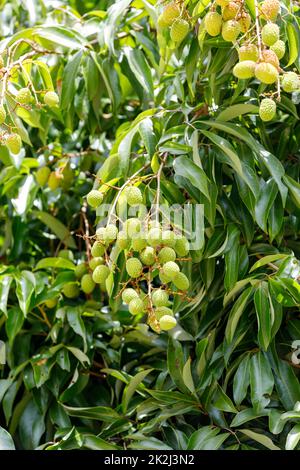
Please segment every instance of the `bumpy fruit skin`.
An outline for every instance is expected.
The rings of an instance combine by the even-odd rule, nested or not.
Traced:
[[[6,111],[3,105],[0,105],[0,125],[1,125],[5,122],[6,116]]]
[[[264,98],[260,103],[259,112],[260,117],[263,121],[267,122],[273,119],[276,114],[276,104],[272,99],[268,98]]]
[[[171,282],[171,280],[164,274],[163,270],[160,270],[159,273],[159,278],[162,284],[167,284]]]
[[[140,259],[144,265],[149,266],[153,265],[155,262],[155,249],[152,247],[146,247],[142,252],[140,255]]]
[[[179,272],[180,270],[179,266],[174,262],[170,261],[166,263],[165,263],[162,268],[163,275],[166,276],[167,279],[172,280],[174,279]]]
[[[94,257],[96,258],[92,258],[89,262],[89,266],[92,271],[93,271],[97,268],[96,267],[104,264],[104,259],[101,257]]]
[[[84,274],[81,280],[81,287],[82,291],[86,294],[90,294],[92,293],[94,289],[96,284],[94,282],[91,274]]]
[[[175,261],[176,257],[176,254],[173,248],[169,247],[164,247],[159,251],[158,256],[158,260],[160,264],[163,264],[170,261]]]
[[[275,42],[270,48],[277,56],[279,60],[283,58],[285,54],[286,49],[285,44],[282,40],[279,40]]]
[[[251,16],[247,13],[243,13],[243,14],[238,20],[239,26],[240,24],[241,31],[242,33],[246,33],[249,29],[251,25]]]
[[[182,257],[187,255],[189,252],[189,243],[186,237],[184,235],[176,240],[175,249],[177,255]]]
[[[266,23],[268,24],[264,25],[261,31],[261,35],[263,43],[268,46],[272,46],[275,42],[279,40],[279,36],[280,32],[278,25],[274,23]]]
[[[123,229],[125,232],[129,237],[133,237],[136,233],[140,232],[141,228],[141,221],[137,218],[132,218],[125,221]]]
[[[242,46],[241,46],[238,51],[239,59],[240,62],[244,61],[248,61],[248,60],[256,62],[258,60],[259,56],[259,52],[257,46],[253,44],[246,44]]]
[[[130,186],[126,188],[125,193],[126,198],[129,206],[135,206],[143,203],[143,197],[141,192],[139,188],[134,186]]]
[[[52,91],[49,91],[45,94],[44,99],[44,103],[50,107],[57,107],[59,104],[59,98],[57,94],[56,93]]]
[[[277,0],[265,0],[260,6],[260,10],[263,18],[270,21],[275,21],[279,13],[280,9],[280,2]]]
[[[139,298],[139,296],[137,292],[134,289],[130,288],[126,288],[122,293],[122,299],[124,303],[129,304],[131,300],[135,298]]]
[[[97,209],[95,208],[99,207],[103,200],[103,195],[100,191],[96,190],[91,190],[87,195],[87,202],[91,207]]]
[[[118,247],[122,250],[128,249],[130,246],[130,240],[126,232],[124,231],[120,231],[117,236],[117,241],[116,243]]]
[[[178,18],[180,15],[180,9],[178,5],[174,2],[172,2],[167,5],[164,8],[161,16],[163,21],[166,26],[171,26],[174,20]]]
[[[162,290],[163,289],[158,289],[153,292],[151,298],[152,296],[152,302],[155,307],[158,307],[167,306],[169,301],[169,297],[166,291]]]
[[[291,93],[297,90],[299,90],[300,86],[300,79],[298,75],[296,73],[292,72],[288,72],[283,75],[283,76],[281,85],[283,90],[286,92]]]
[[[126,262],[126,270],[129,276],[133,278],[137,278],[141,275],[142,271],[142,264],[138,258],[132,257],[134,258],[129,258]]]
[[[42,187],[44,187],[46,184],[48,180],[49,176],[51,172],[49,168],[45,166],[38,169],[35,176],[36,178],[37,183]]]
[[[179,43],[185,38],[189,31],[189,24],[186,20],[182,19],[178,19],[173,22],[173,23],[170,30],[170,36],[172,40],[173,41]]]
[[[146,238],[141,235],[142,234],[138,234],[134,236],[132,240],[132,249],[139,252],[143,250],[146,246],[147,245]]]
[[[176,325],[177,323],[176,319],[172,316],[168,315],[165,315],[161,317],[159,321],[159,325],[161,329],[161,330],[166,331],[173,329]]]
[[[148,231],[147,236],[147,241],[150,246],[154,247],[158,245],[162,242],[162,233],[160,228],[152,228]]]
[[[45,303],[46,307],[50,309],[54,308],[57,304],[58,300],[56,296],[55,298],[46,300]]]
[[[255,70],[255,74],[256,78],[260,80],[263,83],[267,84],[271,84],[277,81],[278,76],[278,72],[276,68],[272,65],[268,63],[264,62],[260,62],[262,63],[257,64]]]
[[[276,68],[278,69],[279,67],[279,60],[276,54],[271,50],[267,50],[267,49],[262,51],[262,57],[263,61],[271,64]]]
[[[248,60],[237,63],[233,69],[233,75],[238,78],[241,79],[248,79],[253,77],[254,75],[256,64],[254,61],[253,61]]]
[[[91,249],[91,253],[93,257],[101,257],[105,252],[105,247],[101,242],[97,241],[93,244],[93,245]]]
[[[230,20],[223,23],[222,30],[222,36],[225,41],[230,42],[234,42],[237,38],[241,32],[241,28],[239,24],[236,20]]]
[[[110,273],[110,271],[108,267],[104,265],[98,265],[93,272],[92,277],[93,281],[97,284],[101,284],[101,283],[105,282]]]
[[[73,282],[74,283],[70,282],[72,283],[67,283],[64,287],[62,291],[66,298],[74,298],[78,297],[80,292],[77,283]]]
[[[215,12],[210,12],[208,13],[207,13],[204,19],[204,23],[205,29],[208,34],[213,37],[217,36],[221,33],[222,23],[222,17],[219,13]]]
[[[83,275],[87,273],[87,265],[86,267],[85,263],[81,263],[77,265],[76,266],[74,272],[75,275],[77,279],[81,279]]]
[[[54,171],[50,173],[47,183],[50,190],[53,191],[57,189],[60,185],[61,180],[58,176],[55,171]]]
[[[144,304],[143,300],[138,297],[137,298],[133,298],[129,303],[128,307],[129,311],[132,315],[137,315],[144,312]]]
[[[23,104],[29,104],[32,100],[32,96],[30,91],[29,88],[25,87],[27,88],[23,88],[18,91],[16,96],[15,98],[18,103]]]
[[[108,224],[105,229],[104,236],[104,241],[108,243],[110,243],[115,240],[116,240],[118,234],[118,230],[116,226],[112,224]]]
[[[173,248],[175,247],[176,240],[174,231],[169,230],[163,230],[162,233],[162,244],[165,246]]]
[[[172,281],[176,288],[180,290],[184,291],[188,290],[190,285],[189,281],[187,277],[184,273],[179,272]]]
[[[223,8],[222,15],[224,21],[235,19],[240,9],[240,6],[236,3],[231,1],[231,2],[227,3],[229,4]]]
[[[163,306],[161,307],[157,307],[155,310],[155,315],[158,321],[159,319],[165,315],[173,316],[174,315],[172,310],[170,308]]]
[[[5,143],[11,153],[15,154],[19,154],[21,150],[22,142],[21,137],[17,134],[10,134],[6,139]]]

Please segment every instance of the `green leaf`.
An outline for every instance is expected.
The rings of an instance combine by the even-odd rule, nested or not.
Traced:
[[[175,159],[173,163],[174,170],[176,174],[188,179],[192,185],[199,189],[210,202],[210,196],[208,186],[209,181],[204,171],[191,160],[185,156],[180,156]]]
[[[10,288],[13,278],[11,275],[3,275],[5,276],[0,276],[0,310],[6,314],[7,316],[7,304]]]
[[[257,418],[268,415],[268,411],[262,411],[258,413],[252,408],[248,408],[241,411],[235,416],[230,425],[230,427],[238,427],[245,423]]]
[[[274,444],[272,440],[268,437],[267,436],[253,431],[248,429],[240,429],[239,431],[251,439],[261,444],[265,447],[271,450],[280,450],[280,448]]]
[[[241,361],[237,370],[234,377],[233,384],[233,394],[234,402],[239,406],[246,397],[248,388],[250,383],[250,356],[247,354]]]
[[[16,449],[15,448],[14,442],[11,436],[4,428],[0,427],[0,450],[7,450],[11,451]]]
[[[285,448],[287,450],[294,450],[300,440],[300,424],[296,424],[291,430],[288,434],[287,436]]]
[[[271,395],[274,385],[274,380],[271,368],[268,362],[263,353],[259,351],[252,356],[250,362],[250,377],[251,399],[252,404],[257,413],[262,410],[270,403]]]
[[[40,211],[33,211],[33,215],[42,221],[45,225],[49,227],[52,231],[67,247],[72,248],[76,248],[76,244],[74,239],[71,235],[68,229],[56,218],[46,212]]]
[[[65,68],[62,80],[62,89],[60,106],[62,110],[64,110],[70,107],[73,101],[76,89],[76,78],[77,78],[82,57],[82,52],[80,51],[73,56],[71,58],[68,62]]]
[[[258,327],[258,336],[259,342],[261,346],[264,350],[267,350],[271,340],[272,327],[274,320],[272,317],[272,313],[271,308],[269,301],[269,297],[268,282],[261,282],[257,288],[254,295],[254,300],[256,313],[257,317]]]
[[[153,369],[148,369],[138,373],[133,377],[131,378],[129,382],[126,386],[124,390],[122,402],[122,408],[124,413],[126,413],[129,403],[137,388],[141,383],[144,379]]]
[[[251,104],[245,103],[240,103],[242,104],[237,104],[230,106],[224,110],[217,116],[216,120],[218,121],[222,121],[224,122],[229,121],[244,114],[258,114],[259,107]]]
[[[250,287],[243,292],[235,303],[229,315],[228,321],[226,326],[225,335],[228,342],[231,343],[239,321],[246,307],[251,295],[252,295],[253,289],[254,288]]]
[[[93,419],[108,423],[112,423],[116,420],[120,418],[120,416],[114,409],[107,407],[103,406],[87,407],[72,407],[62,404],[64,409],[69,416],[87,419]]]
[[[289,23],[288,22],[286,27],[287,31],[288,40],[289,48],[289,61],[286,67],[288,67],[293,64],[296,60],[298,56],[298,38],[296,29],[297,27],[296,25]]]
[[[184,361],[182,348],[180,342],[174,339],[170,338],[169,340],[168,347],[167,358],[169,374],[181,392],[185,393],[189,393],[189,390],[185,383],[183,379],[182,373],[184,365]]]
[[[33,274],[29,271],[22,271],[21,273],[15,274],[16,288],[16,293],[19,303],[20,308],[25,317],[28,312],[32,296],[34,292],[35,284],[35,279]]]
[[[39,261],[36,266],[35,269],[36,270],[49,268],[54,269],[61,268],[59,269],[75,270],[75,266],[74,263],[66,259],[58,257],[57,258],[53,257],[48,257],[50,258],[44,258]]]
[[[132,72],[144,90],[146,94],[149,94],[152,99],[154,94],[153,83],[151,72],[151,70],[144,56],[143,52],[139,49],[132,49],[128,47],[124,47],[124,53],[127,59],[130,68]]]
[[[289,254],[281,254],[279,253],[277,254],[265,256],[257,261],[251,268],[248,273],[252,272],[257,269],[268,264],[281,259],[284,259],[290,256]]]
[[[218,384],[216,395],[216,401],[215,401],[213,406],[222,411],[233,413],[237,413],[237,410],[232,402],[232,401],[226,394],[220,386]]]

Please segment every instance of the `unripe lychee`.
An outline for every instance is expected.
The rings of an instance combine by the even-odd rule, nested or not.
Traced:
[[[53,91],[49,91],[45,94],[44,99],[45,104],[49,106],[50,107],[55,107],[59,105],[59,99],[58,95],[54,92]]]
[[[97,190],[91,190],[87,195],[87,203],[93,208],[97,208],[102,203],[103,199],[103,193]]]
[[[263,18],[269,21],[275,21],[279,13],[280,7],[280,2],[277,0],[265,0],[260,6],[260,8],[261,14]]]
[[[158,321],[159,319],[165,315],[173,316],[174,315],[172,310],[169,308],[165,306],[160,306],[162,307],[157,307],[155,310],[155,315]]]
[[[118,234],[118,230],[116,226],[112,224],[108,224],[105,228],[104,236],[104,240],[106,243],[110,243],[115,240],[116,240]]]
[[[285,92],[291,93],[297,90],[299,90],[300,86],[300,77],[294,72],[288,72],[283,75],[281,84],[282,88]]]
[[[161,329],[162,330],[167,331],[172,329],[176,326],[177,322],[175,318],[173,316],[167,315],[163,315],[159,321],[159,325]]]
[[[230,1],[227,6],[224,7],[222,11],[222,16],[224,21],[226,21],[231,20],[236,18],[238,13],[240,9],[240,5],[239,4],[232,1]]]
[[[102,226],[101,226],[97,228],[96,233],[97,241],[99,241],[103,243],[104,244],[105,244],[104,240],[105,238],[105,234],[106,228]]]
[[[139,296],[137,292],[132,288],[126,288],[122,293],[122,299],[124,303],[129,304],[131,300],[135,298],[139,298]]]
[[[251,16],[247,13],[244,12],[238,20],[239,26],[240,24],[241,32],[246,33],[249,29],[251,25]]]
[[[211,12],[207,13],[204,19],[204,24],[206,32],[211,36],[216,36],[220,34],[222,26],[222,16],[218,13],[214,11],[215,12]]]
[[[6,111],[3,105],[0,105],[0,125],[1,125],[5,122],[6,116]]]
[[[152,294],[151,299],[152,297],[152,302],[155,307],[159,307],[168,305],[169,297],[166,291],[165,291],[161,289],[156,289]]]
[[[180,290],[185,291],[189,289],[189,285],[190,285],[189,281],[187,277],[184,273],[180,272],[179,272],[172,281],[176,288]]]
[[[89,266],[92,271],[93,271],[97,268],[96,267],[104,264],[104,260],[103,257],[99,256],[101,257],[96,257],[91,259],[89,262]]]
[[[86,294],[91,294],[94,289],[96,284],[95,283],[93,280],[92,275],[88,273],[89,274],[84,274],[81,280],[81,287],[82,291]]]
[[[279,67],[279,60],[276,54],[272,50],[268,50],[266,49],[262,51],[262,57],[263,61],[272,64],[277,70]]]
[[[258,60],[259,54],[257,46],[253,44],[246,44],[242,46],[241,46],[238,51],[239,59],[240,62],[244,61],[248,61],[248,60],[256,62]]]
[[[148,231],[147,236],[147,241],[150,246],[154,247],[158,245],[162,242],[162,233],[160,228],[152,228]]]
[[[19,154],[21,150],[22,144],[22,142],[21,137],[17,134],[11,134],[6,138],[5,143],[11,153],[15,154]]]
[[[93,281],[98,284],[105,282],[110,273],[110,271],[108,267],[104,265],[98,265],[93,272],[92,277]]]
[[[164,22],[167,26],[171,26],[171,25],[175,19],[177,19],[180,15],[180,9],[178,5],[174,2],[172,2],[165,6],[165,7],[163,10],[162,15],[161,15]]]
[[[144,312],[144,304],[143,300],[138,297],[137,298],[133,298],[129,303],[128,307],[129,311],[132,315],[137,315]]]
[[[78,285],[74,282],[70,282],[70,283],[65,284],[62,291],[66,298],[74,298],[79,296],[80,292]]]
[[[141,275],[142,271],[142,264],[138,258],[132,257],[134,258],[129,258],[126,262],[126,270],[129,276],[133,278],[137,278]]]
[[[128,249],[130,246],[130,240],[126,232],[124,231],[120,231],[117,236],[117,240],[116,243],[118,247],[122,250]]]
[[[128,205],[131,206],[135,206],[143,203],[143,196],[139,188],[135,186],[130,186],[125,189],[124,193],[127,200]]]
[[[158,259],[160,264],[163,264],[170,261],[175,261],[176,257],[176,254],[173,248],[169,247],[164,247],[159,251],[158,255]]]
[[[187,255],[189,252],[189,243],[186,237],[184,236],[182,236],[176,240],[175,249],[176,252],[178,256],[182,257]]]
[[[43,187],[44,186],[45,186],[47,182],[51,171],[50,170],[48,167],[45,166],[38,169],[35,175],[36,180],[39,185]]]
[[[280,32],[278,25],[274,23],[266,23],[268,24],[264,25],[261,31],[261,35],[263,43],[268,46],[272,46],[275,42],[279,40],[279,36]]]
[[[91,249],[91,253],[93,257],[101,257],[105,252],[105,245],[100,242],[101,241],[96,241],[93,245]]]
[[[58,257],[68,260],[72,262],[74,261],[74,255],[72,251],[67,249],[63,249],[58,252]]]
[[[241,79],[248,79],[254,76],[254,75],[256,64],[254,61],[246,60],[245,61],[239,62],[237,63],[233,69],[233,75],[238,78]]]
[[[142,234],[137,234],[132,238],[132,242],[131,245],[133,250],[136,251],[140,252],[140,251],[144,250],[144,249],[147,245],[146,239],[144,235]]]
[[[239,23],[235,20],[230,20],[223,23],[222,30],[222,36],[224,40],[230,42],[234,42],[240,34],[241,30]]]
[[[170,36],[172,40],[173,41],[179,43],[185,38],[189,31],[189,23],[185,20],[181,18],[176,20],[175,20],[172,25],[170,31]]]
[[[146,247],[142,252],[140,255],[140,259],[144,265],[149,266],[153,265],[155,261],[155,249],[152,247]]]
[[[87,267],[85,263],[81,263],[77,265],[76,266],[74,272],[75,275],[78,279],[82,278],[83,275],[87,273]]]
[[[163,275],[168,279],[171,280],[173,280],[180,271],[180,269],[178,265],[174,262],[170,261],[166,263],[165,263],[162,268]]]
[[[54,308],[57,305],[58,299],[59,298],[55,297],[54,298],[46,300],[45,303],[46,307],[50,309]]]
[[[268,98],[264,98],[260,103],[259,112],[260,117],[263,121],[267,122],[273,119],[276,114],[276,104],[272,99]]]
[[[277,56],[279,60],[283,58],[284,57],[286,48],[285,47],[285,43],[281,40],[279,40],[275,42],[270,48]]]
[[[133,218],[126,220],[124,224],[123,229],[128,236],[131,237],[132,237],[141,230],[141,221],[137,218]]]
[[[255,70],[255,75],[257,79],[266,84],[271,84],[277,81],[278,76],[278,72],[276,68],[272,65],[268,63],[264,62],[260,62],[262,63],[257,64]]]
[[[163,230],[162,233],[162,244],[168,247],[170,247],[174,248],[176,241],[175,234],[173,231],[169,230]]]
[[[54,171],[50,173],[47,183],[50,190],[54,191],[55,190],[60,186],[61,178],[59,178],[59,177],[55,171]]]
[[[159,278],[162,284],[167,284],[171,282],[171,280],[164,274],[163,270],[160,270],[159,273]]]
[[[15,98],[18,103],[23,104],[29,104],[32,100],[32,96],[30,91],[29,88],[25,87],[27,88],[23,88],[18,91],[16,96]]]

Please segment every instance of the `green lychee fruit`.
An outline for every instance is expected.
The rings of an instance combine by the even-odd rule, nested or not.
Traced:
[[[281,84],[282,88],[285,92],[291,93],[297,90],[299,90],[300,86],[300,79],[298,75],[294,72],[288,72],[283,75]]]
[[[148,231],[147,236],[147,241],[150,246],[154,247],[158,245],[162,242],[162,233],[160,228],[152,228]]]
[[[172,25],[173,21],[179,17],[180,15],[180,9],[178,5],[174,2],[170,2],[169,4],[164,7],[162,14],[162,18],[164,22],[165,25],[170,26]]]
[[[170,261],[175,261],[176,259],[176,254],[173,248],[169,247],[164,247],[159,251],[158,255],[158,259],[160,264],[163,264]]]
[[[81,279],[83,275],[87,273],[87,267],[85,263],[81,263],[77,265],[76,266],[74,272],[75,275],[77,279]]]
[[[175,250],[178,256],[183,257],[189,254],[189,243],[186,237],[185,236],[181,236],[176,239]]]
[[[84,274],[81,280],[81,287],[82,291],[86,294],[90,294],[92,293],[94,289],[96,284],[95,283],[93,280],[92,275],[88,273],[89,274]]]
[[[18,91],[16,96],[15,98],[18,103],[23,104],[27,104],[31,103],[32,99],[32,96],[30,91],[29,88],[25,87],[27,88],[23,88]]]
[[[132,243],[131,245],[133,250],[136,251],[140,252],[141,251],[147,246],[146,238],[141,235],[143,234],[136,234],[132,239]]]
[[[167,284],[171,282],[171,280],[164,274],[163,270],[160,270],[159,273],[159,278],[162,284]]]
[[[129,218],[131,219],[127,219],[123,225],[123,229],[127,235],[131,238],[132,237],[141,230],[141,221],[137,218]]]
[[[116,226],[112,224],[108,224],[105,228],[104,235],[104,240],[106,243],[110,243],[115,240],[116,240],[118,234],[118,230]]]
[[[246,60],[245,61],[239,62],[234,66],[233,71],[233,75],[239,79],[248,79],[254,77],[254,75],[256,64],[254,61]]]
[[[155,249],[152,247],[147,247],[141,252],[140,257],[140,259],[144,265],[148,266],[152,266],[155,262]]]
[[[165,291],[161,289],[156,289],[158,290],[153,291],[152,296],[152,302],[155,307],[159,307],[168,305],[169,297],[166,291]]]
[[[66,298],[75,298],[79,296],[80,292],[78,285],[74,282],[70,282],[70,283],[65,284],[62,291]]]
[[[181,18],[179,18],[173,22],[170,31],[170,36],[172,40],[173,41],[179,43],[185,38],[189,31],[189,23],[185,20]]]
[[[22,145],[22,141],[20,136],[19,135],[14,133],[15,134],[11,134],[6,138],[5,143],[5,144],[11,153],[15,154],[19,154],[21,150]]]
[[[174,316],[174,315],[173,311],[169,308],[164,306],[159,307],[155,308],[155,315],[158,321],[159,319],[165,315],[167,315]]]
[[[50,175],[51,171],[48,167],[45,166],[38,169],[35,175],[37,183],[42,187],[44,187],[46,184]]]
[[[238,20],[239,26],[240,24],[241,31],[242,33],[246,33],[249,29],[251,25],[251,17],[248,13],[244,12]]]
[[[129,311],[132,315],[137,315],[144,312],[144,301],[139,298],[133,298],[129,303],[128,307]]]
[[[210,12],[208,13],[207,13],[204,19],[204,23],[205,29],[208,34],[213,37],[217,36],[221,33],[222,23],[222,17],[219,13],[215,12]]]
[[[165,315],[161,317],[159,321],[159,325],[161,329],[161,330],[166,331],[173,329],[177,324],[177,323],[176,319],[172,316],[168,315]]]
[[[165,263],[162,268],[163,275],[168,279],[171,280],[173,280],[180,271],[180,269],[178,265],[174,262],[170,261],[166,263]]]
[[[240,62],[244,61],[248,61],[248,60],[256,62],[257,61],[259,56],[259,52],[257,46],[253,44],[245,44],[238,49],[239,60]]]
[[[6,116],[6,111],[3,105],[0,105],[0,125],[1,125],[5,122]]]
[[[126,232],[127,231],[120,231],[117,236],[117,240],[116,243],[118,247],[122,250],[128,249],[130,246],[130,240]]]
[[[45,104],[49,106],[50,107],[57,107],[59,104],[59,98],[57,94],[53,91],[48,91],[44,96],[44,100]]]
[[[106,249],[105,245],[100,242],[101,241],[96,241],[93,245],[91,249],[91,255],[94,257],[100,257],[104,254]]]
[[[270,48],[277,56],[279,60],[283,58],[285,54],[286,49],[285,44],[282,40],[279,40],[275,42]]]
[[[240,9],[240,5],[239,4],[232,1],[231,1],[223,8],[222,13],[222,17],[224,21],[226,21],[236,19],[238,13]]]
[[[137,292],[132,288],[126,288],[122,293],[122,299],[124,303],[129,304],[131,300],[135,298],[139,298],[139,296]]]
[[[104,260],[103,257],[94,257],[96,258],[92,258],[89,262],[89,266],[92,271],[93,271],[97,268],[96,267],[104,264]]]
[[[266,20],[271,21],[275,21],[279,13],[280,9],[280,2],[277,0],[266,0],[260,5],[260,9],[262,17]]]
[[[222,30],[222,36],[225,41],[230,42],[235,42],[241,31],[241,28],[239,23],[235,20],[230,20],[223,23]]]
[[[92,208],[96,208],[100,206],[104,198],[103,193],[97,190],[91,190],[87,195],[87,202]]]
[[[129,258],[126,262],[126,270],[129,276],[133,278],[138,278],[142,273],[142,264],[138,258],[132,257],[134,258]]]
[[[189,281],[187,277],[184,273],[180,272],[179,272],[172,281],[176,288],[180,290],[184,291],[188,290],[190,285]]]
[[[105,282],[110,273],[110,272],[109,268],[105,265],[98,265],[93,272],[92,277],[93,281],[98,284]]]
[[[273,51],[269,49],[266,49],[262,51],[262,56],[263,62],[269,63],[275,67],[277,70],[279,67],[279,60],[277,56]]]
[[[268,98],[265,98],[261,101],[259,109],[259,114],[261,119],[266,122],[272,120],[276,114],[276,104],[272,99]]]
[[[138,187],[134,186],[130,186],[125,189],[125,196],[127,200],[128,205],[131,206],[135,206],[143,203],[143,196],[140,189]]]
[[[266,84],[271,84],[277,81],[278,77],[278,71],[274,66],[270,64],[265,62],[260,62],[262,63],[257,64],[255,70],[255,75],[257,79]]]
[[[59,298],[55,297],[54,298],[46,300],[45,303],[46,307],[50,309],[54,308],[57,304],[58,303],[58,299]]]
[[[266,23],[268,24],[264,25],[261,31],[261,37],[264,44],[268,46],[271,46],[279,40],[279,36],[280,32],[278,25],[274,23]]]
[[[58,174],[54,171],[50,173],[47,183],[50,190],[53,191],[57,189],[60,185],[61,181],[61,178],[57,175]]]
[[[163,230],[162,233],[162,244],[168,247],[174,248],[175,247],[176,239],[175,234],[173,231],[169,230]]]

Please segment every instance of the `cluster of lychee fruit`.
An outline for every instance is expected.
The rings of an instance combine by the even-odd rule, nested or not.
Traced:
[[[101,285],[105,283],[111,272],[118,269],[111,260],[110,255],[112,248],[116,248],[125,255],[127,280],[119,286],[118,296],[121,296],[123,302],[128,305],[129,312],[133,315],[147,315],[147,322],[154,331],[169,330],[175,327],[177,322],[172,309],[172,301],[177,294],[186,297],[189,286],[189,279],[181,270],[182,263],[188,259],[189,251],[189,244],[187,238],[172,227],[165,227],[157,220],[150,220],[148,213],[146,217],[131,217],[123,222],[120,231],[113,222],[100,227],[96,230],[95,241],[91,250],[93,258],[90,264],[94,262],[92,277],[93,282]],[[129,206],[137,206],[143,202],[143,194],[138,187],[133,185],[128,185],[123,191]],[[96,208],[101,204],[103,197],[99,190],[94,189],[87,196],[87,200],[91,207]]]
[[[182,0],[176,1],[178,2],[173,1],[165,6],[162,11],[158,18],[158,26],[161,30],[169,32],[170,38],[175,44],[177,46],[181,43],[190,31],[190,19],[187,11]]]
[[[47,186],[52,192],[59,188],[68,189],[71,185],[73,181],[74,177],[74,171],[68,163],[62,167],[59,167],[53,170],[52,170],[46,165],[41,166],[35,173],[35,177],[37,182],[39,186],[43,188]]]

